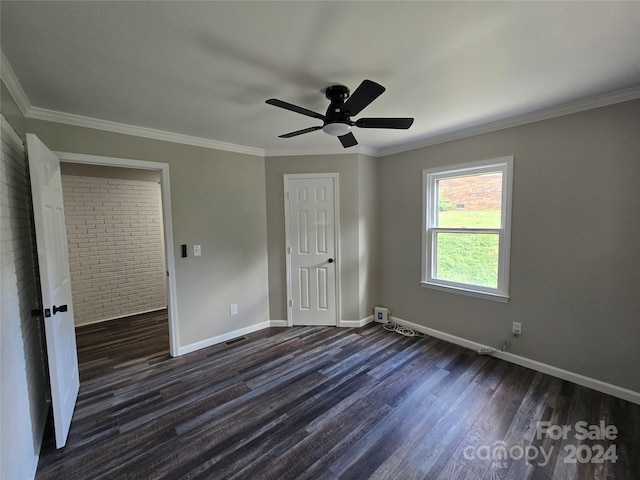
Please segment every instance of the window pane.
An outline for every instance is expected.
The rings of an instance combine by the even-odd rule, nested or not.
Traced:
[[[501,228],[502,178],[502,172],[495,172],[486,174],[448,178],[437,180],[437,186],[439,205],[436,223],[435,227],[448,227],[459,228],[464,227]]]
[[[468,284],[497,288],[498,268],[499,234],[459,233],[448,233],[438,232],[436,236],[436,262],[434,276],[439,279]]]

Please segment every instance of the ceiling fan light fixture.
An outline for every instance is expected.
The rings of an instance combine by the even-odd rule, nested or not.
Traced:
[[[334,123],[328,123],[323,126],[322,130],[326,133],[333,136],[342,136],[348,134],[351,130],[351,126],[345,123],[336,122]]]

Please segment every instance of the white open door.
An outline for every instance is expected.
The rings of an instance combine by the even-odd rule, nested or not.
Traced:
[[[59,159],[34,134],[27,134],[27,142],[35,225],[44,319],[53,411],[54,425],[57,449],[63,447],[66,442],[79,389],[79,378],[73,308],[71,294],[71,285]]]
[[[338,248],[338,227],[337,174],[298,174],[285,176],[285,227],[287,239],[287,269],[288,321],[289,325],[327,325],[338,326],[338,308],[339,291],[337,254]]]

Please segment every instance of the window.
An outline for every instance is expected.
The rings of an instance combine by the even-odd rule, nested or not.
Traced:
[[[511,202],[513,156],[460,165],[423,170],[423,237],[422,286],[447,290],[469,295],[485,297],[504,302],[508,301],[508,290]]]

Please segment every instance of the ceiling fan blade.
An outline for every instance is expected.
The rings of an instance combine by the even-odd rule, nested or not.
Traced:
[[[322,129],[322,126],[313,126],[315,127],[311,127],[304,129],[288,133],[287,134],[279,135],[279,138],[289,138],[307,133],[308,133]]]
[[[341,111],[351,116],[355,116],[372,102],[385,91],[386,88],[370,80],[365,79],[341,107]]]
[[[344,148],[348,148],[357,145],[358,143],[353,133],[349,132],[349,133],[338,137],[340,141]]]
[[[412,118],[361,118],[356,121],[355,124],[357,127],[364,128],[376,128],[399,129],[406,129],[410,128],[413,123],[414,119]]]
[[[325,116],[319,113],[285,102],[281,100],[275,99],[268,99],[265,103],[275,106],[298,113],[315,118],[322,120],[324,120]]]

